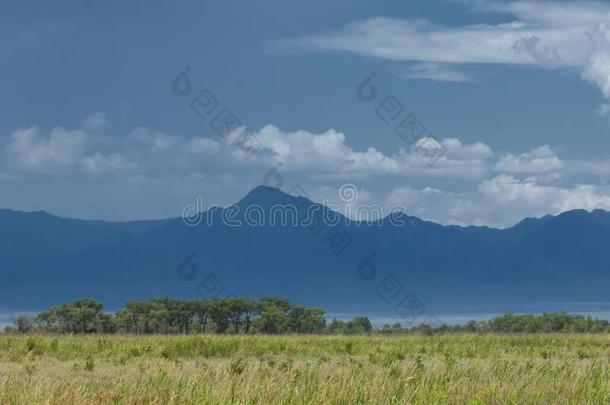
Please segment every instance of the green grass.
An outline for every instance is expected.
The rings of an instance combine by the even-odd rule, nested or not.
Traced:
[[[109,403],[194,403],[287,404],[418,403],[493,404],[498,403],[601,404],[610,403],[610,336],[604,335],[453,335],[390,337],[298,336],[226,336],[210,335],[188,336],[36,336],[0,335],[0,403],[21,404],[41,403],[64,404]]]

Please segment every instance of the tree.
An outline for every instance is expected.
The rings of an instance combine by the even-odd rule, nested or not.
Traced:
[[[210,301],[209,305],[210,319],[215,323],[216,327],[216,332],[221,333],[225,333],[230,323],[230,319],[231,313],[229,308],[227,299],[223,298],[217,298]]]
[[[303,329],[302,332],[311,333],[318,333],[324,330],[326,323],[324,316],[325,314],[325,310],[318,308],[305,308],[304,313],[304,317],[302,325]]]
[[[116,330],[116,325],[115,320],[112,315],[103,312],[99,312],[96,316],[94,323],[95,327],[95,331],[101,333],[114,333]]]
[[[146,312],[142,303],[138,301],[128,301],[125,306],[125,314],[127,318],[129,318],[131,324],[131,328],[134,333],[138,333],[141,329],[138,324],[143,321],[145,325],[144,330],[146,334],[148,327],[148,321],[147,317]]]
[[[173,303],[176,309],[176,313],[178,328],[178,333],[184,333],[188,334],[192,323],[195,311],[194,304],[190,301],[178,301]]]
[[[245,329],[245,333],[248,333],[250,330],[252,319],[257,312],[258,307],[256,303],[250,299],[244,298],[243,307],[244,313]]]
[[[239,298],[229,298],[225,299],[225,304],[228,308],[230,321],[233,325],[233,331],[236,335],[240,330],[240,326],[244,323],[246,324],[246,332],[249,330],[251,317],[256,307],[255,303],[249,299],[244,297]]]
[[[194,305],[194,312],[197,320],[198,326],[198,330],[200,333],[205,332],[210,310],[210,305],[209,301],[202,300],[204,301],[196,301]]]
[[[26,333],[32,330],[32,322],[30,318],[24,315],[18,315],[13,321],[14,324],[17,332],[20,333]]]
[[[50,311],[44,311],[37,314],[36,319],[36,323],[38,328],[41,329],[43,328],[46,333],[49,333],[52,325],[54,321],[54,314]]]
[[[53,315],[59,322],[59,330],[62,332],[68,332],[72,333],[75,332],[75,326],[73,317],[73,313],[69,304],[63,304],[58,306],[53,307],[50,311]]]
[[[156,333],[169,333],[170,318],[170,314],[168,309],[167,304],[165,299],[151,299],[147,304],[149,308],[150,323],[149,327]]]
[[[298,333],[303,333],[303,324],[305,317],[305,313],[306,307],[301,305],[292,305],[288,316],[289,320],[288,321],[288,326],[291,331]]]
[[[115,312],[114,320],[117,330],[121,332],[135,332],[134,323],[133,324],[132,314],[124,308]]]
[[[361,317],[356,317],[351,320],[347,322],[346,326],[347,328],[347,332],[353,334],[370,333],[372,330],[372,325],[369,319],[366,317],[359,316]]]
[[[332,334],[343,334],[345,333],[347,328],[345,322],[341,320],[334,318],[328,326],[328,332]]]
[[[103,304],[90,298],[82,298],[76,300],[71,304],[72,318],[79,331],[82,333],[90,332],[95,330],[95,322],[103,307]]]
[[[288,321],[287,313],[290,308],[290,302],[286,298],[278,297],[264,297],[259,299],[257,307],[259,316],[258,321],[260,330],[266,333],[278,333],[284,331],[287,325]]]
[[[291,305],[289,300],[286,298],[274,296],[266,296],[268,297],[263,297],[258,300],[259,307],[275,307],[279,309],[285,313],[289,310]]]

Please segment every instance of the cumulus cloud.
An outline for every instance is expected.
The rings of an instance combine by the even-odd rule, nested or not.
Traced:
[[[344,182],[355,182],[360,188],[358,203],[378,204],[388,212],[397,204],[405,206],[410,214],[448,224],[467,224],[509,226],[526,216],[553,214],[572,208],[610,208],[610,192],[606,185],[610,179],[610,163],[606,161],[563,161],[548,144],[523,153],[496,153],[489,146],[479,142],[467,144],[450,137],[439,139],[426,137],[393,153],[384,153],[372,146],[359,150],[350,146],[346,135],[333,129],[318,134],[305,130],[285,131],[271,124],[251,133],[260,141],[260,149],[247,160],[232,144],[243,127],[224,138],[169,134],[142,127],[136,128],[125,135],[108,133],[83,124],[83,128],[69,129],[57,127],[45,133],[35,126],[15,130],[5,141],[0,167],[0,205],[26,209],[47,209],[65,215],[89,218],[133,219],[175,216],[197,195],[206,194],[206,203],[222,205],[235,202],[263,180],[270,167],[280,167],[285,185],[299,185],[306,189],[314,200],[338,203],[336,190]],[[130,203],[138,198],[143,204]],[[156,201],[150,207],[146,201]]]
[[[111,172],[117,174],[124,173],[128,170],[133,168],[124,158],[121,154],[113,153],[107,156],[105,156],[98,152],[96,152],[92,155],[83,157],[80,161],[80,164],[85,172],[92,174],[98,174]]]
[[[610,196],[607,189],[603,190],[593,185],[580,185],[570,188],[563,188],[540,185],[535,177],[531,177],[521,180],[508,175],[500,175],[492,179],[482,182],[479,187],[479,191],[488,208],[508,209],[513,217],[540,216],[547,214],[556,214],[569,210],[579,208],[588,210],[599,209],[610,209]]]
[[[587,80],[597,85],[601,90],[606,98],[610,100],[610,25],[604,22],[597,25],[591,32],[589,36],[591,42],[593,46],[590,52],[588,64],[586,66],[583,73],[583,77]],[[599,111],[602,115],[608,115],[608,104],[601,105]]]
[[[87,129],[68,130],[63,128],[55,128],[48,134],[41,134],[37,127],[17,130],[10,137],[5,156],[10,168],[26,173],[42,175],[65,174],[70,171],[88,174],[112,174],[154,176],[172,174],[227,172],[240,170],[247,166],[259,168],[277,164],[282,165],[285,171],[307,173],[312,176],[332,176],[336,178],[369,177],[376,175],[421,176],[480,178],[488,173],[487,160],[494,156],[489,146],[479,143],[465,145],[455,138],[442,139],[440,143],[424,139],[408,150],[402,148],[389,156],[372,147],[359,151],[348,145],[345,134],[332,130],[321,133],[314,133],[303,130],[286,132],[273,125],[268,125],[250,134],[260,140],[259,151],[246,161],[233,144],[239,130],[225,138],[187,137],[155,131],[142,127],[134,129],[125,137],[115,137],[115,142],[110,150],[105,139]],[[430,166],[427,154],[421,151],[436,146],[440,152],[434,165]]]
[[[465,145],[455,138],[444,138],[438,146],[442,152],[435,161],[434,165],[430,165],[429,154],[423,153],[425,143],[431,141],[425,137],[407,150],[401,148],[396,154],[386,155],[371,146],[363,151],[356,151],[347,144],[345,134],[332,130],[319,134],[313,134],[307,131],[285,132],[269,124],[254,134],[263,144],[262,153],[256,155],[255,159],[270,161],[283,165],[284,170],[297,171],[306,171],[319,174],[332,174],[336,177],[342,174],[345,179],[354,176],[368,176],[379,174],[406,176],[438,176],[466,178],[480,178],[486,175],[488,168],[486,160],[494,155],[490,148],[482,144]]]
[[[546,172],[560,169],[563,164],[559,158],[548,145],[543,145],[528,152],[518,155],[508,153],[501,156],[495,167],[496,171],[511,173],[535,173]]]
[[[484,160],[494,158],[494,153],[490,147],[480,142],[465,145],[456,138],[444,138],[442,143],[448,157],[457,160]]]
[[[42,135],[38,127],[18,129],[11,135],[6,153],[8,162],[16,169],[38,173],[54,173],[63,168],[77,164],[84,151],[84,145],[88,134],[81,130],[68,131],[62,128],[54,128],[48,135]]]
[[[572,187],[557,187],[540,184],[539,179],[532,177],[521,179],[505,174],[500,174],[490,179],[480,182],[475,190],[464,192],[451,192],[426,187],[419,189],[407,186],[394,189],[387,196],[386,207],[399,202],[409,207],[409,212],[422,218],[446,224],[467,225],[484,225],[503,228],[514,225],[526,217],[541,217],[548,214],[555,215],[573,209],[601,209],[610,210],[610,188],[591,185],[579,185]]]

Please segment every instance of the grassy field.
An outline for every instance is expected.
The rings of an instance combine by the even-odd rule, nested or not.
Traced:
[[[610,335],[471,335],[390,337],[294,336],[35,336],[0,335],[0,404],[21,404],[43,403],[62,404],[111,403],[288,404],[417,403],[494,404],[498,403],[605,404],[610,403]]]

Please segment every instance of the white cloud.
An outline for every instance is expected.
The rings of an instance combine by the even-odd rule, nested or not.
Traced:
[[[610,99],[610,53],[609,38],[610,4],[591,1],[533,1],[523,0],[506,2],[486,1],[465,2],[478,12],[501,12],[513,17],[514,21],[494,24],[484,23],[460,26],[445,26],[421,19],[404,19],[379,17],[353,22],[338,30],[328,33],[278,41],[277,45],[282,48],[353,52],[365,56],[397,61],[411,61],[422,62],[407,71],[405,77],[438,80],[466,81],[470,78],[456,69],[455,64],[501,64],[524,65],[546,69],[557,68],[579,68],[584,79],[598,86],[606,98]],[[453,64],[449,69],[446,64]]]
[[[283,164],[283,170],[321,178],[369,178],[376,175],[445,177],[454,178],[481,179],[488,173],[489,165],[487,161],[494,156],[489,146],[479,143],[465,145],[455,138],[446,138],[438,142],[430,138],[423,139],[408,150],[402,148],[390,156],[372,147],[357,151],[347,144],[345,134],[332,130],[321,133],[314,133],[303,130],[285,132],[272,125],[268,125],[257,131],[250,133],[260,141],[260,150],[248,160],[243,160],[241,152],[231,144],[239,130],[224,139],[214,139],[203,137],[186,137],[179,135],[156,132],[143,127],[136,128],[125,137],[114,136],[111,141],[89,129],[68,130],[59,127],[44,135],[35,127],[17,130],[11,135],[6,150],[5,159],[9,167],[24,174],[49,175],[83,174],[94,175],[125,175],[158,176],[197,173],[237,172],[246,168],[264,168],[276,164]],[[430,164],[430,147],[438,149],[433,165]]]
[[[514,43],[513,49],[518,53],[525,53],[529,55],[542,66],[552,67],[561,65],[561,58],[559,52],[555,49],[549,46],[544,45],[540,39],[540,38],[535,35],[529,35],[521,38]]]
[[[32,127],[24,129],[20,129],[16,131],[11,135],[8,147],[6,152],[8,156],[7,161],[11,162],[15,168],[26,171],[41,173],[52,173],[61,168],[75,164],[83,153],[87,134],[82,130],[68,131],[62,128],[55,128],[46,136],[41,135],[38,127]]]
[[[488,211],[495,209],[507,211],[507,215],[513,216],[513,221],[528,216],[541,216],[547,214],[556,214],[569,210],[579,208],[590,210],[599,208],[609,210],[610,206],[610,195],[609,190],[590,185],[580,185],[570,188],[563,188],[540,185],[535,177],[519,180],[509,175],[500,175],[492,179],[482,182],[479,187],[483,200],[481,207]]]
[[[83,128],[71,130],[57,127],[45,134],[37,126],[15,130],[7,139],[0,165],[0,206],[10,206],[10,202],[22,198],[16,209],[48,209],[61,214],[79,217],[100,217],[118,219],[107,212],[120,211],[119,219],[176,216],[196,195],[205,194],[208,203],[227,204],[238,200],[253,187],[263,182],[264,175],[273,166],[280,167],[285,186],[300,184],[314,200],[336,202],[336,188],[346,182],[355,182],[361,189],[359,203],[380,204],[388,213],[393,204],[406,205],[410,214],[448,224],[467,224],[509,226],[526,216],[553,214],[572,208],[610,208],[610,190],[603,184],[610,184],[610,163],[606,161],[563,161],[547,144],[523,153],[496,153],[487,145],[478,142],[466,144],[455,138],[435,139],[429,136],[392,154],[384,153],[373,147],[357,150],[350,146],[346,135],[333,129],[318,134],[307,131],[283,131],[272,124],[252,133],[261,142],[261,149],[247,160],[230,145],[237,132],[224,139],[168,134],[140,127],[125,135],[103,134]],[[126,199],[140,198],[142,204],[129,204]],[[151,201],[156,204],[142,206]]]
[[[502,172],[513,173],[538,173],[551,171],[560,169],[563,165],[559,158],[547,144],[520,155],[515,155],[510,153],[502,155],[500,159],[495,166],[495,170]]]
[[[610,188],[590,185],[580,185],[566,188],[541,185],[536,177],[519,179],[509,175],[501,174],[491,179],[480,182],[476,190],[465,192],[451,192],[426,188],[418,189],[406,186],[394,189],[388,195],[385,206],[399,202],[409,207],[409,213],[429,220],[446,224],[467,225],[484,225],[498,227],[509,227],[528,217],[541,217],[548,214],[554,215],[573,209],[601,209],[610,210]]]
[[[610,26],[606,23],[599,23],[591,33],[590,37],[593,47],[590,52],[589,61],[583,72],[583,77],[587,80],[597,85],[602,91],[605,97],[610,99]],[[608,113],[608,104],[603,104],[598,111],[603,115]]]
[[[408,79],[418,79],[438,81],[459,82],[473,82],[477,80],[475,78],[465,73],[447,65],[436,63],[431,63],[418,63],[408,68],[401,76]]]
[[[102,112],[97,112],[84,119],[83,124],[83,128],[90,130],[98,130],[103,128],[109,125],[109,123],[106,117],[106,113]]]
[[[587,57],[587,50],[590,46],[587,34],[591,28],[586,26],[575,27],[570,30],[563,26],[533,24],[528,15],[524,20],[493,25],[483,23],[458,27],[448,27],[420,19],[402,19],[383,17],[376,17],[352,23],[338,31],[326,34],[306,36],[298,39],[288,39],[277,42],[280,47],[305,48],[333,51],[347,51],[369,56],[398,61],[415,61],[439,63],[484,63],[540,65],[542,55],[559,55],[557,64],[561,66],[580,66]]]
[[[80,162],[81,165],[85,171],[91,174],[98,174],[111,172],[116,174],[125,173],[125,171],[133,168],[133,166],[128,163],[121,154],[113,153],[108,156],[105,156],[96,151],[93,155],[82,158]]]
[[[430,154],[425,152],[426,147],[430,147],[432,138],[424,138],[410,147],[408,151],[402,148],[395,154],[387,155],[370,146],[365,151],[356,151],[346,143],[346,136],[342,133],[332,130],[319,134],[304,131],[284,132],[272,125],[268,125],[253,134],[262,142],[263,149],[254,156],[253,160],[262,163],[270,162],[283,165],[283,170],[305,172],[322,178],[329,176],[335,178],[370,177],[374,175],[421,176],[473,179],[480,179],[488,173],[489,165],[487,161],[493,157],[493,153],[487,145],[479,143],[465,145],[455,138],[445,138],[440,141],[441,154],[434,157],[434,164],[431,164]],[[425,146],[422,142],[429,142]]]
[[[584,1],[580,0],[572,1],[538,1],[534,0],[516,1],[496,1],[485,0],[472,2],[475,9],[482,11],[499,11],[511,14],[523,20],[533,24],[565,26],[589,26],[597,23],[601,21],[610,19],[610,7],[602,2],[596,1]]]
[[[455,138],[444,138],[442,143],[448,157],[457,160],[486,160],[494,157],[494,153],[490,147],[480,142],[465,145]]]

